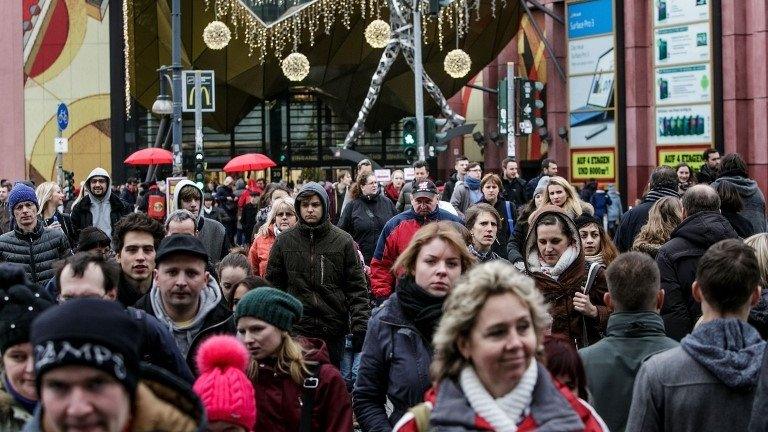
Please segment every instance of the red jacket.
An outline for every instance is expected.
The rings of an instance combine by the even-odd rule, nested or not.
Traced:
[[[254,237],[254,240],[249,250],[248,258],[254,274],[262,277],[266,274],[266,270],[270,252],[273,245],[276,239],[274,232],[274,224],[268,228],[267,235],[265,236],[258,235]]]
[[[276,370],[273,366],[262,360],[259,364],[257,378],[253,381],[258,413],[254,431],[287,432],[295,432],[299,430],[302,401],[302,386],[294,382],[290,376]],[[319,383],[315,395],[311,431],[316,432],[353,432],[351,401],[344,381],[339,372],[330,362],[324,342],[316,339],[299,339],[303,346],[312,350],[305,358],[310,361],[315,361],[321,364],[318,375]]]
[[[532,432],[540,429],[567,432],[607,432],[608,430],[604,423],[589,405],[572,394],[569,389],[552,378],[543,365],[539,364],[537,382],[534,388],[532,400],[526,414],[518,425],[518,432]],[[426,395],[426,400],[430,407],[430,426],[452,427],[458,430],[490,432],[495,431],[489,423],[474,412],[459,385],[454,380],[446,379],[440,385],[438,389],[430,389]],[[393,432],[427,432],[418,430],[413,414],[409,412],[394,427]]]
[[[447,220],[463,224],[459,217],[438,208],[427,216],[420,216],[411,209],[397,215],[388,221],[380,234],[371,263],[371,290],[374,297],[380,299],[387,299],[391,294],[396,281],[392,266],[397,258],[405,249],[418,229],[429,222]]]
[[[389,182],[384,188],[385,195],[394,203],[392,204],[397,204],[397,202],[399,198],[400,190],[396,189],[393,183]]]

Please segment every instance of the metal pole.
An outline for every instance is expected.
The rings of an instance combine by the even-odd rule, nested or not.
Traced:
[[[423,88],[423,77],[421,29],[421,17],[419,9],[419,0],[412,0],[413,26],[414,72],[415,106],[415,114],[417,121],[418,161],[425,161],[426,157],[424,123]]]
[[[171,14],[172,20],[172,84],[173,115],[172,120],[172,151],[174,156],[173,171],[174,176],[182,174],[182,106],[181,101],[182,93],[181,71],[182,67],[181,62],[181,13],[180,0],[172,0],[172,10]]]
[[[514,62],[507,62],[506,67],[507,102],[507,108],[506,106],[507,116],[507,157],[516,158],[516,132],[518,128],[515,112],[516,103],[515,100],[516,97],[514,92],[515,88],[514,77]]]
[[[61,187],[63,187],[63,160],[62,153],[56,152],[57,179],[57,184]],[[57,137],[62,137],[62,130],[59,128],[57,128]]]
[[[195,153],[203,153],[203,142],[202,119],[202,94],[201,75],[200,71],[195,71]]]

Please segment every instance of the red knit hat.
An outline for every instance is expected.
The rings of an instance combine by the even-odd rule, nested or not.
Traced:
[[[220,421],[244,427],[248,432],[253,431],[256,421],[256,405],[254,388],[245,373],[249,358],[248,352],[243,344],[234,337],[223,335],[209,337],[203,342],[197,354],[196,361],[200,375],[195,382],[193,388],[200,398],[205,408],[209,422]]]

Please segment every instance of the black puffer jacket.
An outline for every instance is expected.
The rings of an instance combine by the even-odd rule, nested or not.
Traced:
[[[724,239],[739,237],[726,219],[719,212],[705,211],[688,216],[672,233],[670,240],[661,247],[656,258],[661,278],[661,288],[665,290],[664,304],[661,313],[665,323],[667,336],[679,341],[687,334],[691,332],[696,321],[701,314],[700,306],[692,297],[691,285],[695,279],[696,268],[699,260],[710,246]]]
[[[358,244],[366,263],[370,264],[379,237],[386,223],[397,214],[393,203],[385,196],[377,192],[374,196],[362,196],[349,203],[343,210],[338,226],[351,235]]]
[[[321,339],[346,335],[350,329],[354,333],[364,335],[371,312],[365,277],[351,235],[332,225],[328,217],[328,199],[324,188],[314,181],[303,186],[296,199],[296,215],[301,215],[300,200],[304,195],[315,194],[320,196],[323,208],[323,214],[318,225],[310,226],[299,216],[298,223],[278,236],[271,250],[265,277],[276,286],[301,300],[304,308],[302,319],[295,328],[297,334]]]
[[[53,267],[54,262],[64,258],[71,253],[68,241],[65,234],[60,229],[46,229],[39,219],[35,230],[30,233],[24,233],[18,227],[13,231],[0,235],[0,262],[14,263],[22,265],[27,276],[31,281],[40,287],[44,287],[55,274]]]

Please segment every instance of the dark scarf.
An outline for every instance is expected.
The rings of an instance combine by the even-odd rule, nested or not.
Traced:
[[[10,383],[6,375],[2,375],[3,383],[10,396],[27,412],[32,415],[34,411],[37,404],[37,401],[26,398],[17,392]]]
[[[414,324],[416,328],[428,344],[432,345],[432,338],[442,313],[442,308],[445,298],[434,296],[428,293],[422,288],[418,286],[412,276],[406,276],[401,279],[397,288],[397,298],[406,319]]]
[[[650,191],[645,197],[644,202],[655,202],[661,198],[665,196],[670,196],[678,198],[680,196],[677,190],[669,188],[658,188]]]
[[[748,174],[744,171],[739,169],[730,169],[732,170],[725,171],[721,171],[717,173],[717,177],[719,178],[726,177],[738,177],[749,178]]]

